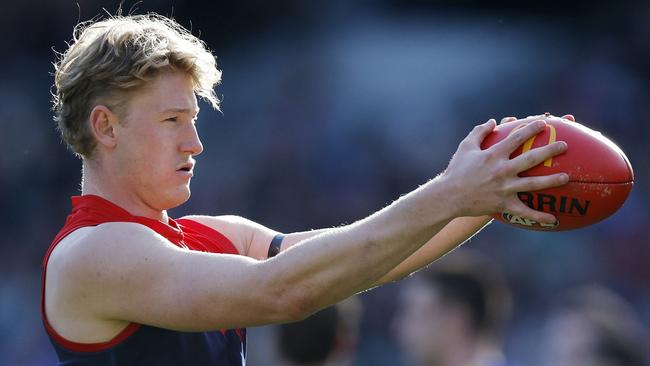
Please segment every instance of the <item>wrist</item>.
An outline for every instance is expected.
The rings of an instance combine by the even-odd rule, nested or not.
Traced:
[[[412,195],[412,204],[409,204],[412,208],[414,212],[411,216],[416,217],[420,224],[427,227],[436,226],[441,223],[447,223],[457,217],[462,216],[457,204],[459,191],[449,178],[441,174],[420,187],[407,196]]]
[[[465,202],[464,198],[467,194],[459,183],[451,177],[445,171],[436,177],[432,182],[436,186],[437,194],[439,197],[439,209],[446,211],[451,216],[448,218],[453,219],[459,217],[468,216],[470,210]]]

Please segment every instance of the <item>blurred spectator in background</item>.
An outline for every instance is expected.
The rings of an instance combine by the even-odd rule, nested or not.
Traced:
[[[648,333],[642,327],[637,315],[631,305],[617,294],[603,287],[591,286],[571,291],[549,315],[545,334],[546,358],[544,365],[554,366],[647,366]]]
[[[301,321],[278,326],[277,335],[277,345],[283,366],[310,366],[333,365],[339,366],[350,365],[355,354],[359,330],[359,323],[361,312],[361,305],[358,298],[353,297],[336,305],[326,308]]]
[[[501,348],[501,331],[511,309],[511,296],[505,280],[496,264],[478,253],[463,249],[457,250],[427,269],[415,274],[405,285],[400,295],[401,304],[395,324],[399,341],[410,361],[419,366],[502,366],[507,364]]]

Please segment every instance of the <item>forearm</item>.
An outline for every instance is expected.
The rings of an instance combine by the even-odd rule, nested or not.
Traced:
[[[392,270],[378,280],[375,284],[376,286],[401,279],[418,270],[426,266],[458,247],[480,231],[491,222],[490,216],[481,216],[479,217],[460,217],[453,220],[442,229],[418,250],[399,264]]]
[[[455,217],[484,215],[488,213],[506,211],[542,222],[550,222],[552,215],[530,209],[517,196],[517,192],[541,189],[565,184],[569,178],[565,173],[541,177],[519,177],[519,173],[539,164],[547,158],[566,151],[566,144],[560,142],[530,151],[514,159],[508,158],[516,148],[541,131],[546,126],[542,120],[527,124],[496,144],[486,149],[481,149],[481,142],[495,129],[495,121],[491,120],[475,127],[460,144],[444,173],[438,178],[403,197],[391,205],[368,218],[354,224],[322,233],[291,248],[284,253],[262,263],[267,285],[276,286],[270,293],[275,298],[290,297],[288,304],[303,309],[295,314],[313,311],[381,282],[399,277],[452,249],[463,240],[463,235],[446,240],[425,250],[424,255],[415,257],[392,275],[386,275],[420,248]]]
[[[479,217],[461,217],[454,219],[431,238],[419,249],[378,280],[375,284],[376,286],[401,279],[429,264],[453,250],[468,240],[484,228],[492,219],[488,216],[481,216]],[[336,229],[320,229],[304,232],[290,233],[282,243],[282,250],[285,250],[307,239]]]
[[[269,275],[279,292],[277,296],[289,296],[297,301],[299,307],[308,313],[336,302],[353,294],[372,287],[376,282],[417,250],[453,219],[455,213],[453,202],[443,180],[434,180],[401,198],[392,204],[369,217],[351,225],[328,230],[308,239],[265,262]]]

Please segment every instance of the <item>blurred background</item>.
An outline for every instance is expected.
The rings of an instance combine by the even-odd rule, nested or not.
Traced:
[[[475,124],[500,117],[574,113],[578,121],[603,132],[623,148],[635,169],[636,184],[624,208],[605,221],[584,229],[560,233],[531,232],[494,223],[466,245],[496,263],[512,293],[511,315],[504,324],[502,353],[509,365],[561,365],[560,360],[549,361],[548,350],[568,344],[561,339],[577,327],[564,314],[578,288],[596,285],[625,310],[613,322],[639,329],[650,326],[650,187],[648,180],[650,173],[650,3],[641,1],[510,1],[338,0],[218,1],[146,0],[122,3],[125,12],[155,12],[172,16],[202,38],[217,56],[224,80],[217,90],[222,99],[222,115],[203,104],[198,124],[205,150],[199,158],[190,202],[172,211],[173,218],[189,213],[242,215],[284,232],[334,226],[355,221],[382,207],[442,171],[459,142]],[[0,57],[0,140],[4,152],[0,156],[1,247],[0,264],[0,365],[53,365],[56,360],[39,318],[41,257],[70,210],[69,197],[79,193],[80,163],[60,141],[49,107],[55,51],[63,52],[77,22],[116,12],[119,4],[111,1],[25,0],[0,2],[0,43],[5,56]],[[370,291],[358,297],[350,312],[358,327],[348,343],[347,362],[356,365],[415,365],[401,344],[396,326],[404,316],[403,282]],[[249,365],[277,365],[277,327],[250,329]],[[632,331],[640,348],[648,348],[648,338]],[[607,365],[649,364],[624,361]]]

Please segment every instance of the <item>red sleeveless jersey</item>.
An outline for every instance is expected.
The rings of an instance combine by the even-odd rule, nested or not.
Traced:
[[[137,223],[148,227],[167,239],[176,246],[184,249],[214,253],[239,254],[231,242],[218,231],[189,219],[169,220],[168,224],[152,219],[132,215],[120,207],[101,197],[92,195],[72,196],[72,212],[46,252],[43,263],[42,282],[41,314],[46,331],[50,338],[59,358],[60,365],[191,365],[245,365],[246,342],[245,329],[240,329],[210,332],[181,332],[132,323],[110,341],[99,343],[79,343],[68,340],[59,335],[48,322],[44,304],[45,294],[45,277],[48,260],[52,251],[61,240],[76,229],[111,222],[124,222]]]

